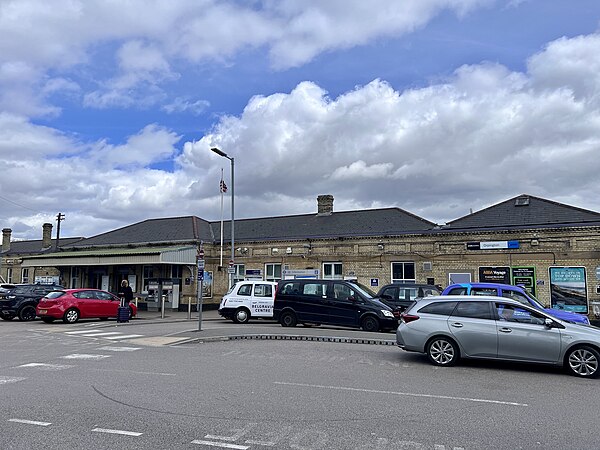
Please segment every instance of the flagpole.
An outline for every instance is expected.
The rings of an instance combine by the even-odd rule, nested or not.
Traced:
[[[224,195],[223,188],[223,167],[221,170],[221,181],[220,185],[221,203],[221,219],[220,240],[220,267],[223,267],[223,193]]]

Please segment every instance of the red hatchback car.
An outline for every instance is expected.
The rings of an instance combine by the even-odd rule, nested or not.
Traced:
[[[51,292],[41,299],[36,308],[36,313],[45,323],[50,323],[57,319],[61,319],[65,323],[76,323],[79,319],[92,318],[99,318],[104,321],[110,318],[117,318],[118,308],[120,305],[120,299],[116,296],[106,291],[95,289],[65,289]],[[128,306],[130,311],[129,316],[131,318],[137,314],[137,308],[133,303]]]

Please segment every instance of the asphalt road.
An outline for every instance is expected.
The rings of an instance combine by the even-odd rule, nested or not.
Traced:
[[[432,367],[424,356],[406,353],[393,346],[293,340],[212,340],[195,339],[200,334],[224,335],[239,327],[229,322],[216,320],[205,323],[200,333],[188,322],[138,323],[128,326],[90,321],[71,327],[38,323],[0,323],[0,432],[2,449],[173,449],[177,448],[282,449],[554,449],[598,449],[596,420],[599,381],[578,379],[551,368],[472,362],[465,362],[453,368]],[[298,327],[292,332],[358,336],[362,332]],[[282,330],[277,324],[256,323],[244,326],[245,334]],[[394,338],[389,332],[381,337]]]

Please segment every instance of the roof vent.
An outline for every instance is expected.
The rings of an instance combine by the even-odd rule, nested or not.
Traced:
[[[530,200],[529,196],[520,196],[515,199],[515,206],[528,206],[530,201]]]

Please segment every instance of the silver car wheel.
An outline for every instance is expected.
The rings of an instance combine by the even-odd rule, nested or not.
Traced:
[[[599,367],[599,362],[596,354],[587,348],[578,348],[569,355],[568,363],[570,368],[577,376],[588,377],[594,376],[597,372]]]
[[[439,365],[449,365],[453,364],[456,360],[457,356],[455,347],[452,343],[445,339],[437,339],[432,341],[428,349],[428,355],[433,363]]]
[[[235,312],[234,321],[235,322],[240,324],[244,324],[248,322],[250,317],[250,316],[249,312],[245,309],[244,308],[240,308]]]

